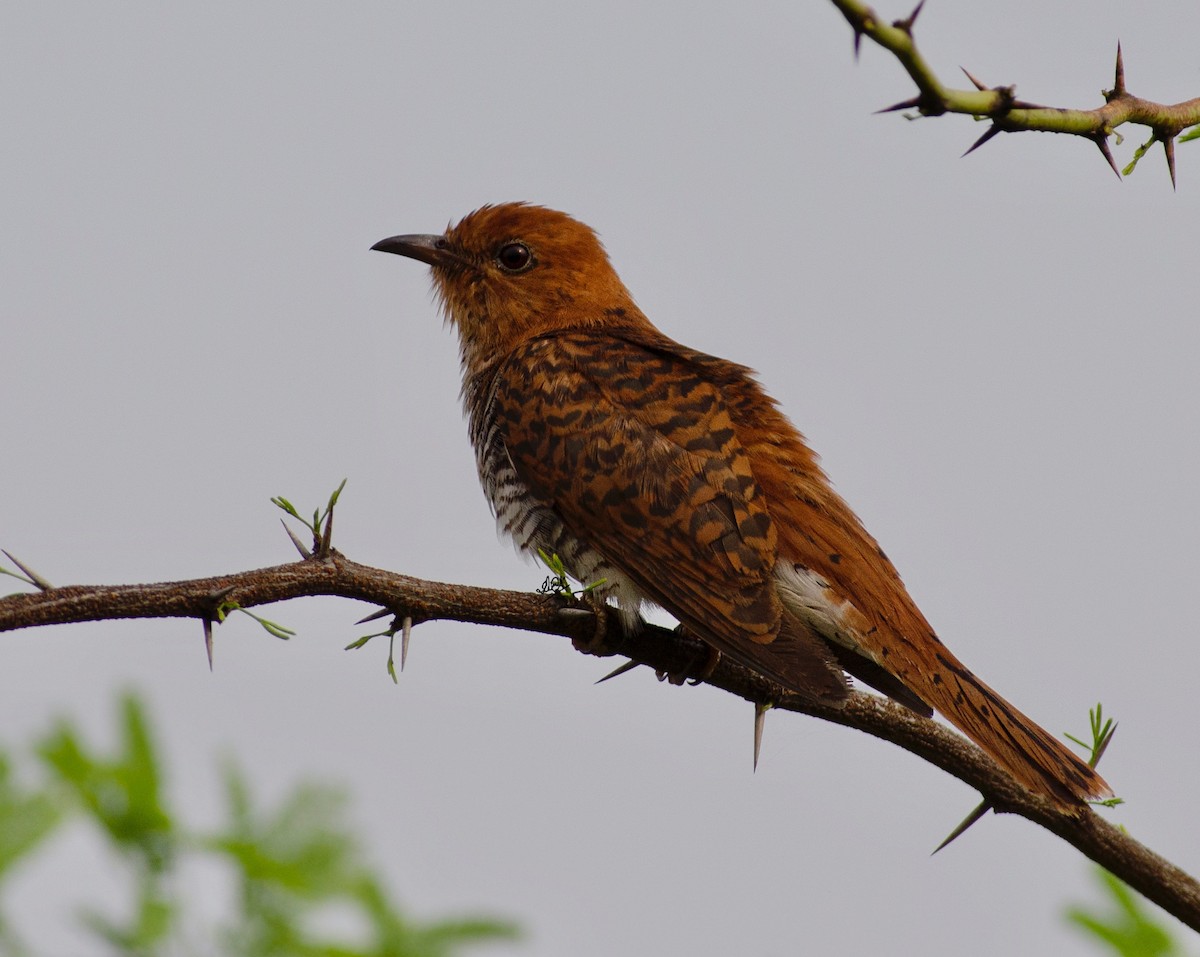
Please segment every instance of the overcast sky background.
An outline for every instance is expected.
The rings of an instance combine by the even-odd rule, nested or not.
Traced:
[[[895,561],[937,631],[968,664],[1050,730],[1082,733],[1097,698],[1122,724],[1102,770],[1127,804],[1109,816],[1192,873],[1200,871],[1195,732],[1200,505],[1200,343],[1196,299],[1200,144],[1179,147],[1179,192],[1172,193],[1159,149],[1122,184],[1087,141],[1047,135],[1006,136],[959,160],[984,127],[963,118],[915,121],[870,113],[913,92],[894,60],[868,44],[856,66],[848,27],[830,3],[512,3],[6,4],[0,14],[0,291],[1,543],[57,584],[173,580],[277,564],[295,557],[268,497],[281,494],[310,509],[346,476],[335,544],[352,559],[428,578],[530,590],[544,575],[497,542],[460,417],[456,345],[431,304],[425,267],[368,250],[388,234],[437,231],[483,203],[523,199],[567,210],[599,230],[621,275],[651,319],[673,338],[753,366],[817,449],[835,482]],[[217,822],[222,805],[216,758],[236,754],[267,803],[307,776],[347,785],[374,857],[415,916],[482,910],[519,919],[526,940],[494,951],[542,957],[624,954],[1097,954],[1061,920],[1065,903],[1094,898],[1088,861],[1026,822],[990,817],[942,855],[928,853],[976,802],[976,793],[897,748],[795,715],[770,718],[759,772],[751,774],[751,706],[709,688],[670,688],[643,671],[594,688],[613,663],[582,657],[558,640],[442,622],[420,626],[399,688],[385,676],[383,645],[344,654],[364,605],[309,599],[265,612],[300,632],[285,646],[243,618],[221,627],[210,675],[197,622],[109,623],[11,633],[1,638],[0,737],[11,748],[68,714],[111,743],[117,689],[145,693],[170,760],[172,792],[194,821]],[[1195,0],[929,3],[917,39],[945,82],[964,86],[957,67],[1053,106],[1098,106],[1121,39],[1132,93],[1173,103],[1200,94]],[[99,848],[70,836],[23,874],[9,912],[46,952],[78,952],[79,938],[61,924],[73,906],[121,901]],[[194,903],[219,914],[222,896],[201,882]],[[1123,166],[1143,130],[1126,126]]]

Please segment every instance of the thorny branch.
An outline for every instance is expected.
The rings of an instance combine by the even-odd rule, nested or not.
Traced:
[[[383,606],[397,619],[415,624],[439,619],[500,626],[569,638],[595,655],[623,655],[662,674],[687,674],[708,657],[702,644],[684,634],[648,624],[634,636],[612,635],[609,627],[603,647],[590,647],[597,632],[592,605],[560,596],[498,590],[432,582],[355,563],[330,547],[325,553],[290,564],[203,579],[140,585],[51,587],[44,579],[30,580],[40,591],[0,598],[0,631],[51,624],[134,618],[195,618],[210,625],[220,607],[247,608],[303,596],[341,596]],[[775,709],[793,711],[854,728],[893,743],[939,767],[978,790],[997,813],[1012,813],[1044,826],[1192,928],[1200,930],[1200,883],[1089,809],[1074,814],[1024,790],[972,743],[945,727],[871,694],[854,691],[843,708],[816,705],[791,694],[723,657],[703,681],[757,704],[770,701]]]
[[[887,23],[869,6],[859,0],[832,0],[854,30],[854,49],[857,57],[864,35],[894,55],[918,88],[918,95],[880,110],[886,112],[914,109],[924,116],[958,113],[991,120],[988,130],[965,152],[970,153],[1002,132],[1039,131],[1073,134],[1088,139],[1096,145],[1119,178],[1122,174],[1109,149],[1108,139],[1120,125],[1131,123],[1149,127],[1151,138],[1139,147],[1133,161],[1123,170],[1127,176],[1144,153],[1157,142],[1163,146],[1173,189],[1175,185],[1175,142],[1186,129],[1197,127],[1180,141],[1200,138],[1200,97],[1172,105],[1162,104],[1132,95],[1127,91],[1122,53],[1118,43],[1113,89],[1104,91],[1105,104],[1090,110],[1047,107],[1016,99],[1014,85],[989,87],[963,69],[974,90],[951,89],[942,83],[921,54],[914,39],[914,26],[925,0],[921,0],[907,18]]]

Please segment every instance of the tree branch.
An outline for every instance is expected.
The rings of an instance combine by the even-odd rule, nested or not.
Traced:
[[[921,0],[908,18],[887,25],[868,4],[855,0],[832,0],[853,29],[856,57],[864,35],[894,55],[918,88],[918,95],[885,108],[880,113],[913,109],[926,116],[959,113],[992,120],[989,129],[965,152],[970,153],[1002,132],[1041,131],[1078,135],[1094,142],[1119,178],[1121,174],[1109,149],[1108,138],[1120,125],[1131,123],[1149,127],[1152,137],[1140,147],[1124,172],[1128,176],[1144,153],[1156,143],[1162,143],[1173,188],[1175,184],[1175,142],[1181,132],[1200,123],[1200,97],[1175,104],[1162,104],[1132,95],[1126,89],[1122,52],[1118,43],[1113,89],[1104,92],[1105,105],[1088,110],[1047,107],[1015,99],[1015,86],[988,87],[963,69],[974,90],[953,89],[943,84],[917,48],[912,30],[925,0]],[[1182,138],[1186,141],[1200,136],[1200,129]]]
[[[302,596],[340,596],[383,606],[398,619],[410,618],[414,624],[439,619],[494,625],[569,638],[584,648],[597,635],[597,624],[591,606],[561,597],[432,582],[359,564],[330,549],[326,556],[268,568],[196,580],[139,585],[51,587],[39,577],[39,592],[0,597],[0,631],[60,623],[136,618],[196,618],[211,625],[221,607],[248,608]],[[1087,808],[1072,813],[1023,789],[971,742],[942,725],[869,693],[853,692],[843,708],[823,706],[784,692],[781,688],[723,657],[703,682],[753,702],[771,702],[775,709],[798,712],[859,730],[898,745],[976,788],[998,813],[1013,813],[1047,828],[1189,926],[1200,931],[1200,883]],[[590,654],[626,656],[663,674],[686,674],[707,658],[705,645],[678,632],[647,624],[635,635],[610,637]]]

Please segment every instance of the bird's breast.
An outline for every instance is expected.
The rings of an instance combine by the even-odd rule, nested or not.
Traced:
[[[632,627],[646,599],[628,576],[598,550],[571,530],[551,503],[538,498],[521,479],[513,465],[496,422],[485,407],[473,407],[468,403],[467,412],[480,482],[495,517],[499,534],[510,539],[519,551],[535,558],[540,550],[548,555],[557,555],[571,576],[585,586],[604,581],[597,592],[615,601],[627,626]]]

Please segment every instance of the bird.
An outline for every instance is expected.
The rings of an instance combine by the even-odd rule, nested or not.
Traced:
[[[431,266],[432,289],[460,345],[463,404],[480,480],[501,531],[526,553],[556,555],[578,582],[598,582],[625,626],[635,630],[643,605],[658,605],[710,648],[805,699],[837,707],[848,699],[851,675],[927,718],[936,710],[1032,792],[1074,811],[1113,792],[1095,770],[973,674],[941,641],[909,594],[892,562],[830,482],[804,438],[747,367],[685,346],[656,329],[621,281],[595,231],[566,213],[521,201],[482,206],[439,234],[396,234],[371,247]]]

